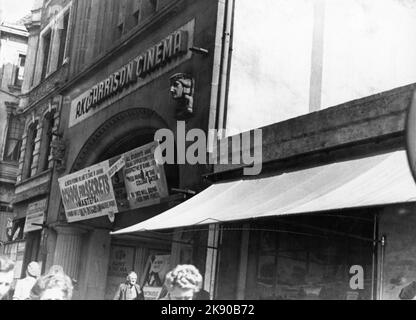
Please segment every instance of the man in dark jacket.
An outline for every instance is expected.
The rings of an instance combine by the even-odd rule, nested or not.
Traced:
[[[137,274],[134,272],[130,272],[125,283],[120,284],[120,285],[114,297],[114,300],[144,300],[144,295],[140,287],[137,283]]]

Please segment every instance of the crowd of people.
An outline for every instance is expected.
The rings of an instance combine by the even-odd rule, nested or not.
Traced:
[[[163,288],[159,297],[159,300],[210,300],[210,296],[208,292],[202,289],[203,278],[198,269],[192,265],[178,265],[175,269],[171,270],[166,276]],[[125,283],[121,283],[114,297],[114,300],[145,300],[142,288],[137,283],[137,274],[132,271],[128,275]]]
[[[62,267],[60,266],[52,266],[46,274],[41,275],[41,268],[37,262],[30,262],[26,270],[26,277],[15,282],[14,279],[14,272],[15,264],[12,260],[5,256],[0,256],[0,300],[71,300],[73,292],[73,283],[70,277],[66,275]]]
[[[52,266],[46,274],[41,275],[41,268],[37,262],[32,262],[27,266],[25,278],[15,281],[14,282],[15,264],[12,260],[5,256],[0,255],[0,300],[71,300],[73,293],[73,282],[70,277],[66,274],[61,266]],[[179,265],[169,272],[166,276],[162,292],[159,299],[162,300],[209,300],[209,293],[201,289],[203,280],[202,276],[196,267],[192,265]],[[120,285],[114,297],[114,300],[145,300],[142,288],[137,283],[138,275],[134,272],[130,272],[127,277],[126,282]]]

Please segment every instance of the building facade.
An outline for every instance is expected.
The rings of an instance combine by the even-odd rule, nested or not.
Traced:
[[[128,271],[135,270],[139,275],[139,283],[144,284],[146,298],[153,299],[161,294],[163,273],[180,262],[194,263],[204,272],[207,250],[208,230],[195,234],[183,233],[179,230],[134,236],[111,236],[110,232],[130,226],[162,212],[184,201],[192,194],[206,188],[202,175],[211,171],[208,165],[168,164],[157,168],[160,172],[149,179],[165,180],[163,193],[154,194],[152,188],[127,194],[118,172],[112,179],[118,212],[112,217],[95,212],[87,204],[80,210],[67,210],[68,202],[79,209],[83,201],[95,201],[89,197],[71,202],[72,191],[64,187],[84,179],[86,173],[111,165],[128,156],[125,166],[131,166],[142,149],[154,142],[155,133],[161,129],[169,130],[174,134],[175,146],[183,142],[178,120],[187,130],[200,129],[207,132],[218,89],[222,39],[217,31],[223,24],[224,5],[213,1],[153,0],[115,1],[74,1],[70,2],[68,67],[66,80],[58,91],[62,103],[58,113],[59,125],[56,137],[62,157],[52,171],[45,171],[45,182],[52,175],[45,230],[47,236],[42,247],[46,253],[46,269],[54,264],[60,264],[76,283],[75,299],[112,299],[119,284],[124,281]],[[147,276],[151,263],[166,264],[154,279]],[[142,185],[139,174],[154,174],[153,170],[140,170],[130,178],[134,183],[133,189]],[[174,95],[178,87],[185,89],[185,96]],[[138,169],[134,166],[121,172],[126,175]]]
[[[400,291],[415,280],[413,253],[414,248],[411,230],[415,222],[413,217],[415,194],[414,183],[406,155],[406,123],[407,113],[413,101],[415,85],[410,85],[263,128],[263,175],[256,177],[258,192],[253,189],[248,193],[240,194],[236,189],[234,195],[242,201],[242,207],[250,205],[257,214],[223,224],[223,238],[220,249],[217,295],[218,299],[358,299],[362,300],[379,299],[399,299]],[[244,178],[238,166],[217,166],[214,181],[221,182]],[[263,205],[256,203],[259,193],[265,193]],[[240,243],[240,250],[236,250],[235,243]],[[266,215],[269,206],[273,210]]]
[[[19,230],[17,225],[13,226],[13,202],[15,187],[18,171],[18,165],[23,132],[23,123],[20,118],[18,110],[24,76],[28,38],[28,33],[24,25],[22,21],[14,23],[10,23],[1,21],[0,26],[0,241],[3,245],[0,252],[4,251],[21,260],[24,246],[20,241],[22,234]],[[17,271],[16,276],[20,276]]]
[[[44,227],[53,169],[57,161],[54,156],[55,145],[58,138],[57,131],[59,124],[59,114],[62,102],[58,89],[66,79],[68,70],[69,30],[69,17],[71,13],[71,3],[67,1],[34,1],[33,8],[25,24],[28,34],[28,46],[25,75],[22,85],[22,93],[18,106],[19,116],[23,124],[23,131],[13,204],[14,208],[14,223],[19,226],[23,233],[24,251],[22,265],[24,270],[28,263],[35,261],[40,261],[45,269],[44,262],[47,254],[45,244],[47,233]]]
[[[416,191],[406,159],[405,127],[407,110],[412,102],[415,85],[406,86],[309,114],[303,111],[294,113],[297,117],[260,128],[260,144],[244,143],[244,134],[230,136],[219,142],[208,138],[208,152],[218,153],[224,164],[188,163],[181,158],[199,135],[194,129],[202,129],[206,138],[210,129],[225,129],[232,116],[238,114],[238,102],[250,109],[250,116],[263,118],[261,105],[276,106],[276,76],[253,51],[260,51],[264,58],[271,55],[261,36],[240,20],[270,16],[267,12],[249,12],[253,2],[246,2],[246,13],[235,1],[173,0],[36,0],[30,21],[25,24],[30,36],[25,75],[18,109],[24,123],[13,205],[15,225],[20,227],[24,235],[24,265],[33,260],[42,261],[44,271],[53,265],[61,265],[76,283],[74,299],[112,299],[117,288],[130,270],[136,270],[147,300],[162,295],[163,277],[167,270],[181,263],[195,264],[204,276],[204,288],[214,299],[397,299],[401,289],[414,279],[412,216]],[[154,138],[159,131],[172,132],[173,164],[163,164],[158,161],[157,146],[168,142]],[[246,154],[260,154],[261,175],[245,177],[243,164],[230,164]]]

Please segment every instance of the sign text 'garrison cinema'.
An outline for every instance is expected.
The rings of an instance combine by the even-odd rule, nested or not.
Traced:
[[[77,101],[75,118],[77,119],[87,114],[94,108],[110,97],[117,94],[122,91],[130,85],[147,76],[151,72],[167,63],[171,59],[186,51],[187,39],[187,35],[186,31],[177,31],[139,55],[134,59],[104,80],[94,86],[89,90],[89,94],[85,96]]]

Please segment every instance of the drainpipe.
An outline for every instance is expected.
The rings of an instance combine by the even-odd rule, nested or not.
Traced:
[[[219,0],[218,4],[217,23],[215,39],[215,45],[213,63],[213,70],[211,87],[210,110],[208,127],[208,131],[216,129],[216,123],[218,107],[218,97],[220,89],[219,88],[221,68],[223,41],[224,28],[226,8],[226,0]],[[209,153],[217,152],[214,149],[214,139],[218,138],[208,132],[208,144],[207,149]]]
[[[372,284],[371,291],[371,298],[372,300],[376,300],[375,290],[376,278],[377,255],[377,251],[378,245],[377,241],[378,227],[377,229],[378,223],[378,218],[377,214],[374,214],[373,238],[372,261],[372,269],[371,286]]]
[[[386,241],[386,237],[384,234],[381,238],[380,242],[381,246],[380,268],[380,274],[379,279],[380,283],[379,288],[379,300],[383,300],[383,289],[384,273],[384,269],[385,251]]]
[[[218,121],[218,129],[225,129],[225,106],[228,75],[230,58],[231,48],[231,32],[232,28],[233,16],[234,0],[228,0],[226,4],[226,14],[225,29],[223,37],[223,51],[222,66],[220,84],[220,96],[219,100]],[[224,138],[224,132],[222,132],[220,138]]]

